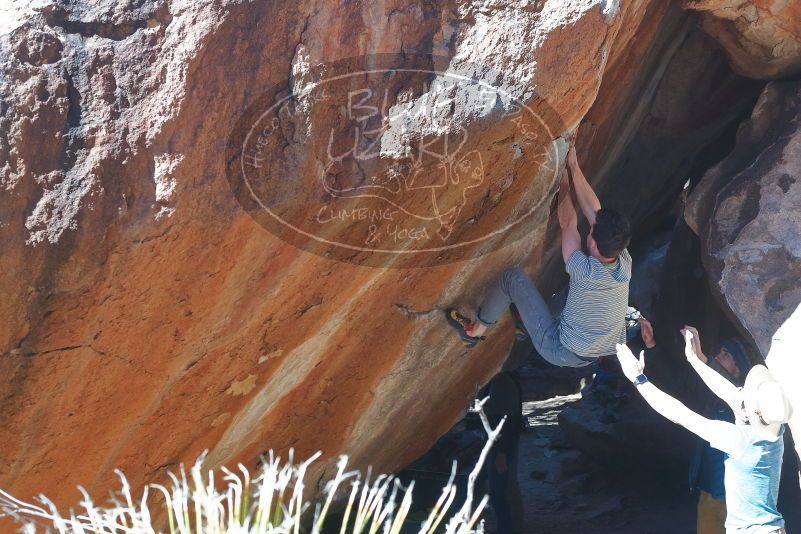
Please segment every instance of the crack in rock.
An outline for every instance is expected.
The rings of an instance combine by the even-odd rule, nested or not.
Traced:
[[[436,308],[432,309],[421,310],[417,310],[408,305],[401,303],[394,304],[394,308],[406,317],[411,319],[415,319],[423,317],[428,316],[438,311]]]

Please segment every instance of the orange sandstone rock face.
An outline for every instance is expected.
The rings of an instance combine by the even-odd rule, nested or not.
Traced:
[[[0,486],[24,498],[42,491],[60,504],[74,502],[79,483],[101,498],[114,483],[113,468],[120,467],[136,485],[163,479],[164,473],[210,449],[209,464],[253,463],[262,450],[295,448],[301,458],[323,450],[314,480],[343,452],[380,470],[396,470],[419,455],[462,414],[472,395],[503,361],[512,333],[500,328],[491,342],[465,352],[442,321],[440,309],[452,303],[474,307],[484,286],[508,264],[538,265],[563,145],[557,139],[586,116],[604,83],[595,127],[610,137],[630,126],[615,98],[633,99],[624,70],[683,23],[661,24],[665,9],[650,1],[503,3],[458,2],[437,7],[401,0],[386,4],[176,1],[130,4],[107,2],[58,5],[44,1],[12,8],[3,25],[0,124],[0,246],[0,318]],[[346,253],[334,243],[362,243],[384,208],[425,223],[425,239],[438,243],[473,243],[460,252],[418,255],[420,263],[405,258],[403,250],[421,251],[420,240],[406,242],[378,259],[369,249]],[[389,88],[387,109],[442,110],[442,121],[410,119],[406,129],[367,109],[382,100],[347,100],[364,88]],[[248,125],[260,124],[264,97],[290,96],[291,106],[264,138],[264,152],[246,152]],[[435,94],[437,73],[457,71],[499,90],[488,111],[471,100],[481,90]],[[318,91],[327,66],[352,57],[360,82],[328,92]],[[516,111],[526,106],[542,119],[551,138],[529,139]],[[365,159],[330,157],[356,134],[358,148],[379,147]],[[262,158],[252,192],[239,164],[247,154]],[[495,228],[528,212],[524,230],[493,236]],[[374,58],[389,56],[395,63],[366,74]],[[399,203],[394,195],[401,184],[411,193]],[[591,167],[605,157],[593,144]],[[335,225],[314,226],[321,214]],[[358,189],[359,199],[336,195]],[[603,82],[610,64],[617,76]]]
[[[797,76],[801,73],[801,4],[792,1],[776,0],[741,1],[737,0],[683,0],[683,7],[701,12],[701,25],[726,51],[735,70],[746,76],[761,79],[779,79]]]

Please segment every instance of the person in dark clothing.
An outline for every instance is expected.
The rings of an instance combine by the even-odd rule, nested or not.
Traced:
[[[498,439],[491,448],[485,463],[485,473],[487,480],[491,507],[496,517],[498,534],[521,534],[523,525],[523,505],[517,475],[519,442],[523,424],[522,405],[522,390],[513,372],[502,372],[494,377],[482,391],[478,397],[490,396],[483,409],[493,429],[505,415],[506,419]]]

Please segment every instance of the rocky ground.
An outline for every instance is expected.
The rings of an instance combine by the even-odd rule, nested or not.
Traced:
[[[571,429],[579,417],[615,418],[614,413],[593,406],[596,402],[593,394],[576,392],[589,378],[586,373],[552,367],[540,362],[530,362],[518,369],[523,399],[524,428],[520,438],[518,473],[524,512],[524,533],[552,533],[575,532],[583,534],[615,532],[625,534],[694,533],[694,500],[687,488],[686,468],[676,468],[675,463],[660,462],[651,457],[651,463],[640,462],[625,466],[609,459],[608,452],[603,449],[600,461],[582,452],[559,424],[559,415],[567,409],[572,410]],[[424,510],[426,501],[437,496],[451,461],[456,458],[460,464],[458,483],[464,486],[468,469],[472,466],[485,437],[471,422],[469,416],[441,439],[427,455],[410,466],[401,476],[416,479],[415,500]],[[491,511],[485,515],[487,531],[495,533],[495,520]],[[522,347],[516,345],[512,359],[520,354]]]
[[[694,443],[692,435],[655,414],[634,392],[625,387],[605,396],[589,385],[594,370],[563,369],[549,365],[530,352],[530,344],[519,342],[513,346],[506,367],[515,369],[522,396],[523,429],[519,443],[518,480],[523,498],[523,533],[638,534],[679,534],[695,532],[695,496],[690,494],[688,486],[688,459]],[[415,507],[421,520],[426,516],[427,506],[437,498],[454,459],[460,464],[456,483],[463,487],[467,484],[467,475],[487,437],[472,415],[468,415],[439,440],[432,449],[401,474],[402,479],[415,481]],[[801,533],[801,514],[797,504],[800,500],[792,442],[787,442],[779,504],[789,534]],[[494,514],[490,508],[485,514],[486,531],[497,532]],[[487,491],[479,482],[478,494]]]
[[[597,462],[575,449],[566,439],[557,422],[558,415],[567,406],[581,401],[581,394],[556,397],[541,401],[526,401],[523,406],[526,419],[526,429],[521,438],[519,477],[525,508],[524,520],[525,532],[551,533],[560,532],[640,534],[694,533],[694,502],[684,483],[686,477],[671,473],[661,473],[655,469],[650,472],[634,468],[627,470]]]

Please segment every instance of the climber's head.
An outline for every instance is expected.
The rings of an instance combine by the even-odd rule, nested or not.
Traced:
[[[602,208],[596,212],[596,220],[587,238],[587,245],[591,255],[602,261],[614,261],[618,256],[629,244],[631,236],[629,220],[626,216],[613,210]]]

